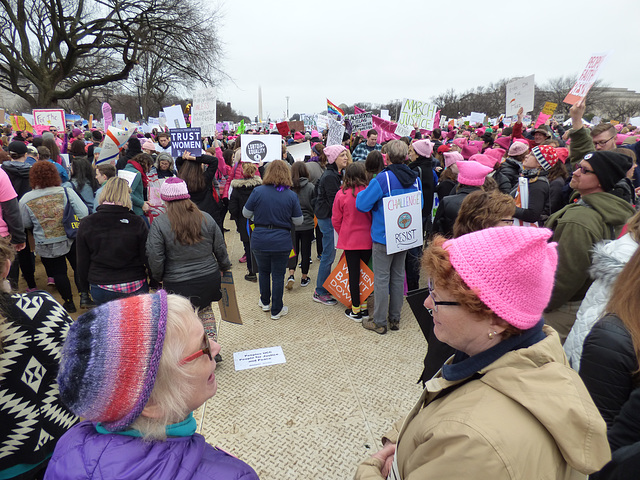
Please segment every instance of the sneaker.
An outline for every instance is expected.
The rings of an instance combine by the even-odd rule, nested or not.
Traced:
[[[67,312],[68,313],[76,313],[77,311],[74,303],[73,300],[69,300],[71,301],[66,301],[63,303],[63,307]]]
[[[283,315],[284,316],[288,314],[288,308],[287,306],[283,306],[281,310],[278,314],[273,314],[271,315],[271,319],[276,320],[280,319]]]
[[[368,309],[364,309],[360,311],[362,318],[362,320],[368,320],[369,318],[369,314]]]
[[[247,262],[247,258],[246,255],[244,255],[239,259],[239,263],[245,263]]]
[[[55,286],[55,281],[53,277],[48,277],[47,280],[47,285],[50,286]]]
[[[90,293],[84,292],[86,293],[80,293],[80,306],[83,310],[84,309],[92,308],[96,306],[89,294]]]
[[[285,287],[288,290],[292,290],[293,287],[295,282],[295,279],[293,275],[290,275],[287,280]]]
[[[397,331],[399,330],[399,320],[389,320],[389,324],[390,330]]]
[[[257,275],[255,274],[247,274],[244,276],[245,280],[253,282],[257,282]]]
[[[349,318],[354,321],[359,323],[362,322],[362,317],[361,312],[355,313],[353,312],[351,308],[346,308],[345,313],[346,317]]]
[[[301,287],[307,287],[310,283],[310,277],[306,277],[308,278],[302,278],[301,281]]]
[[[261,299],[259,299],[258,306],[265,312],[269,311],[270,309],[270,304],[266,304],[266,305],[262,303]]]
[[[27,293],[31,293],[36,291],[39,289],[36,287],[32,288],[28,288],[24,291]]]
[[[387,333],[387,327],[385,326],[379,326],[377,325],[372,321],[367,320],[362,322],[362,325],[365,329],[370,330],[382,335]]]
[[[313,300],[319,303],[321,303],[325,305],[334,305],[338,302],[329,294],[325,295],[320,295],[316,292],[314,292],[313,296]]]

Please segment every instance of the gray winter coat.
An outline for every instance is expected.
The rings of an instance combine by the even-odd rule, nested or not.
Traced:
[[[184,282],[196,278],[212,275],[217,272],[230,270],[231,264],[227,252],[223,236],[217,224],[207,212],[201,212],[203,216],[202,229],[203,240],[193,245],[183,245],[176,242],[167,214],[162,215],[153,220],[147,239],[146,251],[152,275],[157,281],[164,281],[174,283]]]
[[[300,190],[296,193],[298,197],[303,215],[303,224],[294,226],[296,231],[314,230],[314,207],[316,194],[314,185],[305,177],[300,177]]]

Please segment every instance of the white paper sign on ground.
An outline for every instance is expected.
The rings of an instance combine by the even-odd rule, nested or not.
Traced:
[[[410,136],[411,132],[413,131],[413,127],[408,125],[399,124],[398,123],[394,132],[397,135],[404,137]]]
[[[602,68],[611,52],[604,52],[606,53],[595,54],[591,56],[585,68],[578,79],[576,83],[562,102],[573,105],[581,98],[585,97],[597,79],[600,73]]]
[[[206,88],[195,91],[193,97],[193,105],[191,111],[191,127],[200,127],[202,136],[215,136],[217,132],[216,129],[216,108],[217,92],[216,88]]]
[[[275,346],[277,347],[272,347],[236,352],[233,353],[234,359],[235,370],[238,371],[254,368],[287,363],[281,346]]]
[[[428,102],[414,100],[405,98],[402,102],[402,108],[397,123],[412,127],[417,124],[420,129],[433,130],[434,119],[438,109],[436,105],[431,104]]]
[[[422,193],[418,188],[418,183],[416,179],[416,190],[408,193],[383,198],[383,212],[385,224],[386,246],[387,255],[406,250],[423,244],[422,219]]]
[[[530,75],[530,76],[517,79],[506,84],[506,115],[511,116],[515,115],[522,106],[524,113],[532,111],[534,107],[534,100],[535,84],[534,79],[535,75]]]
[[[337,145],[341,145],[343,137],[345,130],[345,126],[333,119],[329,119],[329,129],[326,146]]]
[[[287,151],[292,155],[295,161],[304,161],[305,156],[311,156],[311,146],[309,141],[303,143],[297,144],[293,144],[287,147]]]
[[[118,173],[118,177],[125,179],[128,183],[130,188],[131,186],[132,188],[133,181],[135,180],[136,174],[138,172],[133,172],[126,170],[119,170]]]
[[[163,108],[166,118],[166,123],[170,129],[173,128],[187,128],[186,121],[185,121],[181,105],[175,105]]]
[[[241,134],[241,141],[242,148],[241,157],[241,161],[254,163],[267,162],[278,159],[282,159],[282,139],[281,135],[276,135],[272,134],[266,135],[261,135]]]

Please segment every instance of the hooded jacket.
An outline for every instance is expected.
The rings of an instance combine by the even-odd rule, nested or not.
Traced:
[[[318,182],[316,190],[317,194],[316,197],[315,214],[318,219],[324,219],[331,218],[332,214],[332,209],[335,196],[340,188],[342,180],[342,176],[335,163],[327,164],[326,170]]]
[[[555,231],[552,240],[558,243],[558,264],[553,292],[547,311],[552,311],[570,301],[579,301],[583,299],[592,282],[588,272],[591,265],[591,250],[596,243],[606,239],[614,239],[618,237],[624,224],[635,211],[627,202],[609,193],[597,192],[578,198],[577,192],[572,198],[572,202],[549,218],[545,226]]]
[[[453,227],[462,204],[467,195],[482,188],[479,186],[460,185],[455,194],[444,197],[437,210],[433,224],[433,233],[439,233],[447,237],[451,237],[453,233]]]
[[[504,193],[508,194],[517,186],[519,177],[522,171],[522,167],[521,163],[514,159],[509,156],[499,167],[498,171],[509,180],[510,184],[509,190],[505,192],[506,191],[500,190]]]
[[[383,208],[383,198],[408,193],[415,192],[416,188],[416,179],[418,188],[422,193],[422,185],[417,173],[404,164],[392,164],[387,167],[374,178],[371,181],[366,189],[358,194],[356,201],[356,208],[362,212],[372,212],[371,236],[373,241],[386,246],[385,222]],[[424,205],[424,197],[421,196],[421,205]]]
[[[575,479],[598,470],[610,460],[610,453],[606,435],[606,426],[578,375],[568,365],[556,332],[545,325],[546,338],[529,347],[508,352],[478,372],[482,377],[468,381],[448,394],[440,394],[444,390],[466,381],[447,381],[439,373],[427,383],[419,400],[402,424],[398,422],[385,437],[396,444],[396,460],[402,480],[473,478],[473,472],[482,472],[477,477],[495,480]],[[359,466],[355,478],[359,480],[380,479],[381,460],[370,457]]]
[[[547,178],[547,172],[542,169],[531,169],[522,171],[521,176],[528,179],[528,208],[517,207],[513,217],[525,222],[534,223],[542,225],[549,217],[550,208],[549,205],[549,182]],[[516,189],[511,194],[515,196]]]
[[[255,187],[262,185],[262,178],[255,176],[247,179],[235,179],[231,181],[232,191],[229,200],[229,210],[231,218],[235,220],[238,232],[242,242],[250,242],[249,220],[242,215],[242,211],[251,194]]]
[[[293,191],[297,194],[303,215],[303,224],[295,226],[295,231],[306,231],[315,229],[314,220],[314,208],[316,193],[316,189],[313,183],[312,183],[305,177],[300,177],[299,181],[300,183],[300,188],[297,192],[292,188]]]
[[[29,176],[31,165],[24,162],[10,161],[2,163],[2,167],[9,177],[14,189],[17,194],[19,201],[23,195],[31,190],[29,179]]]
[[[601,316],[609,300],[612,286],[621,271],[638,248],[638,245],[628,233],[616,240],[608,242],[601,242],[595,245],[592,256],[592,265],[589,269],[589,273],[593,281],[586,294],[577,313],[576,320],[564,344],[564,349],[571,365],[575,370],[579,371],[584,341],[596,322]]]

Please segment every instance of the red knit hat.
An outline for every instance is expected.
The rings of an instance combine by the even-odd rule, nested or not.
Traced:
[[[548,145],[542,145],[531,148],[531,151],[542,168],[547,171],[551,169],[559,160],[555,147]]]

